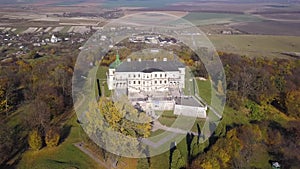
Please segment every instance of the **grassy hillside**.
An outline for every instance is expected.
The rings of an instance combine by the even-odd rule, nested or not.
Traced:
[[[82,141],[82,138],[86,136],[82,129],[76,121],[77,118],[74,114],[73,116],[66,125],[66,129],[69,127],[70,132],[67,137],[58,147],[50,148],[46,147],[38,151],[29,150],[24,153],[20,162],[17,168],[22,169],[29,169],[27,168],[35,169],[39,169],[44,168],[42,169],[65,168],[89,168],[102,169],[98,164],[87,155],[72,144]]]

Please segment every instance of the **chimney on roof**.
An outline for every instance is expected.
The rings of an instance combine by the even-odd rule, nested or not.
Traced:
[[[163,61],[167,61],[167,58],[163,58]]]
[[[131,62],[131,58],[127,58],[127,62]]]
[[[141,58],[139,58],[138,61],[141,62]]]
[[[154,58],[154,62],[157,62],[157,58]]]

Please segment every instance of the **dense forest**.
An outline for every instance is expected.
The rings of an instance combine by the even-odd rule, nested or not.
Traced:
[[[298,168],[300,165],[299,146],[300,132],[299,126],[300,98],[300,76],[300,60],[278,59],[271,59],[256,58],[252,59],[228,53],[219,52],[220,57],[224,65],[227,83],[227,105],[235,110],[224,113],[234,113],[244,115],[247,119],[246,123],[241,119],[233,124],[227,124],[223,119],[210,143],[206,150],[198,155],[191,164],[190,168],[261,168],[265,168],[260,166],[261,160],[268,159],[273,159],[269,161],[270,166],[272,161],[279,161],[283,168]]]

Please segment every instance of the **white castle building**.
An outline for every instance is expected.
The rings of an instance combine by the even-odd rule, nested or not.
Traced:
[[[195,98],[191,96],[184,96],[183,91],[185,87],[185,76],[186,68],[184,64],[177,60],[168,60],[165,58],[160,61],[156,59],[150,60],[142,60],[132,61],[131,59],[121,62],[118,53],[116,59],[109,67],[109,70],[107,74],[107,82],[109,90],[113,90],[119,94],[123,94],[127,95],[134,105],[137,103],[147,110],[174,110],[174,114],[200,117],[202,118],[206,118],[206,112],[207,108]]]
[[[116,61],[110,65],[108,74],[107,78],[108,86],[109,90],[122,89],[127,91],[127,93],[138,93],[142,92],[146,93],[165,92],[172,88],[179,90],[183,89],[185,85],[185,65],[177,60],[168,61],[165,57],[163,61],[157,61],[157,59],[143,61],[140,59],[137,61],[131,61],[131,59],[127,59],[125,62],[121,62],[117,53]]]

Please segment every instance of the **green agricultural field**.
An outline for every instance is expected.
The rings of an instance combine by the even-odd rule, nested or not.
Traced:
[[[125,7],[144,7],[153,8],[162,7],[173,3],[180,2],[179,0],[154,0],[150,1],[140,0],[108,0],[110,1],[105,1],[103,4],[104,7],[107,8]]]
[[[255,21],[259,21],[261,20],[257,17],[251,15],[239,14],[233,14],[215,13],[211,13],[197,12],[193,12],[183,17],[183,18],[198,26],[201,25],[221,24],[222,24],[234,22],[244,22]]]
[[[208,37],[211,41],[218,51],[223,51],[229,53],[234,53],[251,57],[282,57],[286,58],[289,57],[280,53],[282,52],[300,52],[300,36],[283,36],[261,35],[212,35]]]

